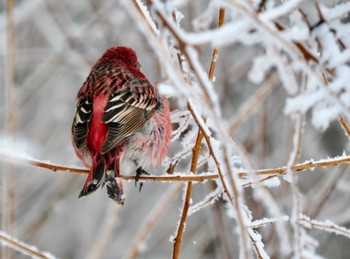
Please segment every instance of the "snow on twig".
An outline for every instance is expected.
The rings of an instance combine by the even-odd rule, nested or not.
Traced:
[[[219,199],[219,195],[222,194],[222,190],[221,188],[217,188],[217,189],[208,194],[203,200],[193,205],[189,208],[188,216],[190,216],[197,212],[198,211],[213,204]]]
[[[63,172],[79,174],[87,174],[89,170],[84,169],[53,164],[48,162],[43,162],[43,160],[33,159],[26,158],[22,156],[16,156],[9,154],[0,152],[0,160],[12,162],[18,164],[29,165],[50,170],[54,172]],[[172,175],[162,175],[158,176],[154,175],[144,176],[140,176],[139,180],[146,181],[165,181],[163,182],[172,181],[201,181],[218,179],[221,176],[216,173],[212,173],[195,175],[188,175],[181,173],[175,173]],[[300,172],[308,170],[312,171],[317,168],[336,166],[350,163],[350,156],[344,155],[331,158],[323,159],[315,161],[311,159],[299,164],[295,164],[292,168],[293,171]],[[280,168],[254,170],[246,171],[242,170],[236,173],[239,178],[245,179],[251,175],[255,175],[265,177],[267,176],[272,177],[281,176],[285,175],[287,171],[287,167],[278,167]],[[135,176],[120,175],[121,178],[127,180],[135,180]],[[261,180],[267,180],[270,178],[265,178]]]
[[[22,254],[30,256],[34,258],[54,259],[56,257],[49,253],[40,251],[39,249],[33,246],[27,244],[13,237],[2,231],[0,231],[0,243],[5,247],[10,247],[15,250],[21,253]]]
[[[325,231],[331,233],[344,236],[348,238],[350,238],[350,229],[344,228],[346,227],[339,226],[328,220],[324,221],[320,221],[311,219],[305,215],[300,215],[300,223],[306,228],[312,229],[313,228]]]

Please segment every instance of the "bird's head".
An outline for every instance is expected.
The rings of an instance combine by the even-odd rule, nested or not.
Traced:
[[[136,52],[132,49],[127,47],[121,46],[114,46],[116,47],[109,48],[103,55],[100,59],[99,61],[102,62],[109,62],[113,64],[119,63],[121,61],[127,65],[128,66],[134,68],[138,70],[140,69],[140,65],[138,62]]]

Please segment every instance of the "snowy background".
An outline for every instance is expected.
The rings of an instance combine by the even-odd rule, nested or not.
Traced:
[[[194,184],[191,204],[200,209],[187,218],[179,258],[238,258],[239,254],[243,257],[286,258],[350,258],[350,209],[349,168],[346,164],[293,173],[292,166],[312,159],[316,161],[324,159],[331,163],[338,156],[346,159],[349,151],[349,140],[337,118],[341,115],[350,123],[350,3],[346,1],[237,1],[145,1],[145,8],[136,8],[139,1],[110,1],[98,0],[76,1],[33,0],[15,1],[12,23],[6,1],[0,2],[0,119],[1,231],[60,258],[136,258],[171,258],[173,251],[172,237],[176,235],[187,186],[186,182],[145,182],[140,194],[132,181],[125,183],[128,199],[122,208],[107,197],[105,188],[89,196],[77,199],[86,176],[64,172],[56,172],[19,163],[7,163],[4,154],[27,155],[50,163],[82,168],[71,145],[70,129],[75,107],[75,96],[92,66],[107,48],[117,45],[129,46],[136,50],[143,71],[150,81],[159,83],[160,90],[169,97],[173,110],[184,111],[173,115],[175,129],[180,129],[171,144],[171,150],[163,168],[151,172],[156,175],[166,174],[167,169],[180,153],[175,173],[190,174],[191,150],[195,143],[198,125],[187,110],[188,100],[196,115],[207,117],[207,122],[199,120],[213,146],[213,151],[219,162],[224,179]],[[283,167],[287,167],[287,175],[265,180],[257,175],[244,179],[239,178],[238,172]],[[197,173],[218,173],[213,157],[209,155],[207,143],[203,140]],[[213,83],[207,80],[213,47],[218,47],[219,53]],[[21,252],[1,248],[3,257],[26,258]],[[225,25],[217,30],[219,8],[225,8]],[[223,181],[234,199],[230,202],[222,187]],[[13,88],[11,81],[13,70],[15,79]],[[15,35],[11,37],[11,24]]]

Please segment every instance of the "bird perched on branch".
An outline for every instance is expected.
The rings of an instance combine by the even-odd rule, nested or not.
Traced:
[[[158,166],[166,155],[171,137],[171,123],[168,99],[159,95],[155,86],[151,84],[141,71],[135,51],[130,48],[118,46],[108,49],[93,67],[89,75],[77,94],[76,110],[72,126],[72,138],[75,151],[77,155],[90,170],[89,174],[79,197],[85,196],[96,190],[101,184],[106,186],[108,196],[120,204],[124,204],[125,198],[122,182],[118,177],[121,173],[120,161],[124,159],[132,160],[138,167],[137,174],[145,172],[144,168],[151,166]]]

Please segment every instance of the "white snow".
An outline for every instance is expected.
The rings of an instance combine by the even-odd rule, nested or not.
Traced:
[[[254,220],[251,224],[250,226],[251,228],[264,227],[267,225],[274,223],[278,221],[287,221],[289,220],[289,216],[285,215],[279,218],[265,218],[258,220]]]

